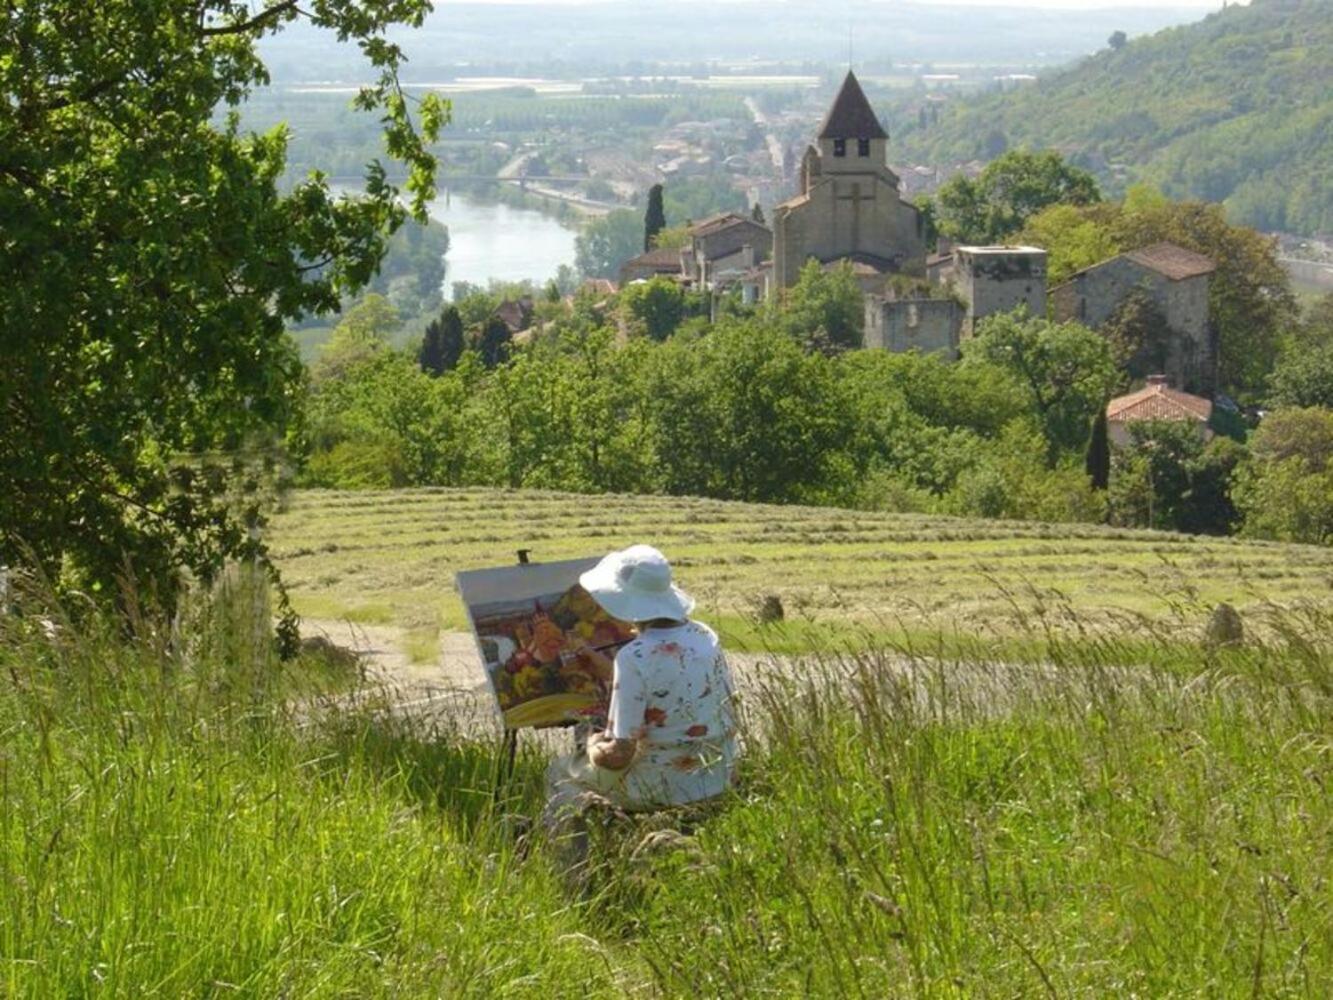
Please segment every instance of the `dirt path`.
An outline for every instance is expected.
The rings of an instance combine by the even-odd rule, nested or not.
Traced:
[[[402,629],[385,625],[363,625],[335,619],[303,619],[301,629],[303,638],[321,637],[339,647],[356,652],[361,657],[366,679],[372,688],[382,691],[395,710],[419,715],[448,714],[466,719],[467,726],[490,730],[498,726],[498,714],[473,636],[465,632],[440,632],[438,654],[433,662],[417,663],[405,652],[406,638]],[[797,659],[767,655],[730,653],[728,658],[741,688],[768,670],[792,671]]]
[[[435,661],[415,664],[407,653],[404,631],[392,626],[365,626],[337,620],[306,619],[301,626],[304,637],[320,636],[341,647],[360,654],[371,694],[382,695],[389,711],[435,722],[476,735],[501,733],[501,720],[471,633],[441,632]],[[858,662],[858,657],[837,657],[822,662],[818,657],[753,653],[728,653],[728,659],[740,695],[760,696],[771,685],[839,677],[848,684],[863,667],[890,671],[926,703],[944,696],[955,702],[967,701],[986,713],[1005,713],[1048,688],[1058,672],[1052,665],[1028,665],[999,662],[958,664],[919,658],[874,656],[870,662]],[[1123,674],[1127,683],[1139,672],[1125,667],[1102,670],[1103,674]],[[939,683],[946,674],[949,680],[942,688]]]

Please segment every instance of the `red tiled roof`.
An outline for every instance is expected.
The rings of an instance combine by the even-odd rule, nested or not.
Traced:
[[[1210,258],[1168,242],[1162,242],[1127,253],[1126,257],[1145,267],[1156,271],[1171,280],[1181,280],[1210,273],[1216,270],[1216,265]]]
[[[1150,384],[1135,392],[1113,399],[1107,404],[1106,413],[1108,421],[1123,423],[1148,420],[1190,420],[1205,422],[1210,419],[1213,407],[1210,400],[1159,384]]]

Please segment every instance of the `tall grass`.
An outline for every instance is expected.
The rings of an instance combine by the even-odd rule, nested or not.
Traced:
[[[243,590],[211,601],[174,637],[131,641],[99,625],[0,618],[0,993],[7,995],[781,996],[1326,995],[1333,976],[1333,621],[1274,609],[1263,638],[1226,651],[1176,643],[1146,666],[1127,666],[1152,636],[1049,648],[1046,663],[996,662],[987,645],[956,643],[930,658],[902,647],[835,655],[759,671],[743,686],[747,749],[740,788],[722,806],[682,825],[680,817],[607,818],[595,826],[591,869],[578,884],[561,877],[535,834],[514,818],[540,809],[540,753],[525,753],[502,801],[491,796],[499,748],[444,721],[396,716],[371,696],[312,701],[273,660],[248,615],[258,606]]]

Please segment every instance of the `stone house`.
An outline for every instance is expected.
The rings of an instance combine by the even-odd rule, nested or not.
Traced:
[[[1217,268],[1211,259],[1173,244],[1164,242],[1119,255],[1075,273],[1067,282],[1050,289],[1053,319],[1060,322],[1075,320],[1096,330],[1106,324],[1135,291],[1142,291],[1160,311],[1167,325],[1163,370],[1170,383],[1209,394],[1215,389],[1217,361],[1217,337],[1209,318],[1209,277]]]
[[[620,273],[620,284],[662,275],[677,279],[689,287],[711,289],[725,287],[752,271],[768,259],[772,246],[772,230],[748,217],[728,212],[710,216],[688,226],[689,244],[683,247],[654,249],[623,262]]]
[[[1046,311],[1047,252],[1032,246],[1003,245],[999,246],[954,246],[945,260],[933,260],[930,270],[935,280],[952,285],[967,303],[960,334],[964,339],[974,336],[979,322],[992,314],[1010,312],[1023,305],[1031,316],[1044,316]]]
[[[1148,376],[1147,385],[1135,392],[1112,399],[1106,407],[1108,439],[1113,445],[1123,447],[1131,444],[1129,425],[1139,421],[1186,421],[1193,425],[1202,441],[1208,441],[1213,435],[1209,427],[1214,405],[1209,399],[1170,388],[1168,377],[1160,374]]]
[[[680,279],[684,276],[683,250],[676,248],[660,248],[654,249],[629,259],[622,263],[619,275],[619,284],[623,286],[634,281],[647,280],[659,275]]]
[[[891,285],[883,295],[869,294],[865,300],[864,346],[898,352],[917,350],[923,353],[943,352],[950,360],[957,358],[959,350],[959,337],[964,317],[964,307],[954,298],[928,286],[899,290]]]
[[[842,259],[851,259],[864,289],[880,292],[885,286],[885,276],[894,273],[925,275],[924,225],[919,210],[901,198],[899,179],[887,165],[887,135],[853,73],[848,73],[820,128],[815,145],[809,146],[801,162],[799,194],[777,206],[774,213],[773,287],[780,289],[793,286],[803,265],[812,258],[826,264]]]
[[[697,287],[711,289],[750,271],[768,259],[772,251],[773,233],[768,227],[736,213],[718,213],[689,226],[690,244],[682,259],[685,278]]]
[[[515,334],[527,329],[531,325],[535,308],[533,299],[527,295],[515,300],[507,300],[501,303],[496,309],[496,315],[506,326],[511,334]]]

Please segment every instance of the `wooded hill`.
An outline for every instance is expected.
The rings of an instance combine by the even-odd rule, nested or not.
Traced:
[[[1256,0],[1249,6],[1230,6],[1197,22],[1107,48],[1062,71],[1042,76],[1037,83],[956,105],[923,131],[915,121],[900,131],[905,155],[935,162],[991,158],[1006,146],[1054,147],[1098,174],[1112,192],[1131,181],[1151,181],[1172,197],[1224,202],[1233,221],[1264,229],[1311,234],[1333,230],[1333,3],[1328,0]]]

